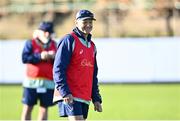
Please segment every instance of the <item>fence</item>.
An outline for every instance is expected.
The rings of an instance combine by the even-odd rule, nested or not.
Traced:
[[[133,82],[134,83],[141,82],[145,83],[154,82],[180,82],[180,37],[173,37],[171,38],[112,38],[95,38],[94,41],[96,45],[97,49],[97,56],[99,71],[98,76],[100,83],[129,83]],[[25,41],[15,40],[17,41],[0,41],[0,83],[22,83],[25,76],[25,65],[23,65],[21,61],[21,57],[22,49]]]

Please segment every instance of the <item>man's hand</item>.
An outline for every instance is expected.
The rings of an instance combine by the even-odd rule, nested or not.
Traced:
[[[64,102],[70,104],[68,103],[73,103],[73,98],[72,94],[69,94],[63,98],[63,100]]]
[[[102,107],[100,103],[101,102],[94,102],[94,110],[98,112],[102,112]]]
[[[51,59],[54,59],[55,55],[55,51],[48,51],[48,53]]]
[[[41,54],[41,59],[44,60],[48,60],[49,59],[48,52],[46,51],[42,51]]]
[[[53,51],[42,51],[41,54],[41,59],[43,60],[47,60],[54,59],[55,55],[55,52]]]

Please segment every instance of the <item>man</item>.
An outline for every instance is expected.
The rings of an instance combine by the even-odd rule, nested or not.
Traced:
[[[37,31],[36,29],[33,34],[33,39],[27,41],[25,44],[22,54],[22,62],[27,65],[26,66],[26,78],[23,83],[23,85],[24,89],[22,103],[23,101],[23,110],[21,118],[21,120],[31,120],[31,115],[33,108],[33,106],[38,103],[37,102],[39,99],[40,103],[38,119],[39,120],[47,120],[48,118],[48,107],[53,105],[52,101],[54,89],[54,85],[52,71],[54,59],[56,51],[57,50],[55,41],[52,40],[52,36],[54,32],[53,28],[53,24],[50,22],[41,22]]]
[[[75,25],[76,26],[71,33],[62,38],[58,45],[57,53],[56,54],[53,69],[53,77],[55,82],[56,88],[54,97],[59,94],[61,98],[58,102],[58,106],[60,110],[60,116],[64,117],[68,117],[69,120],[84,120],[87,118],[88,114],[89,105],[92,98],[94,106],[95,111],[102,112],[102,108],[101,104],[102,102],[101,97],[99,93],[98,84],[97,73],[98,71],[96,59],[96,49],[94,44],[91,40],[91,36],[90,32],[92,31],[93,25],[93,20],[97,20],[94,18],[94,14],[87,10],[80,10],[76,15]]]

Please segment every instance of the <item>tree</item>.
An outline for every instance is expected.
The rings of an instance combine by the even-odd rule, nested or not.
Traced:
[[[152,6],[155,13],[153,13],[157,15],[157,17],[163,17],[165,19],[165,23],[167,34],[168,36],[172,36],[174,35],[174,31],[172,25],[171,26],[171,21],[173,17],[173,13],[175,9],[174,2],[173,0],[152,0],[150,1],[154,4]]]
[[[117,28],[121,28],[119,27],[122,23],[122,22],[127,15],[129,10],[129,5],[133,2],[130,0],[102,0],[98,2],[100,3],[98,4],[102,4],[100,5],[104,7],[102,8],[101,13],[102,16],[101,17],[104,27],[103,36],[105,37],[109,37],[110,35],[110,28],[112,28],[112,25],[111,24],[115,25]],[[116,32],[119,33],[121,32]]]

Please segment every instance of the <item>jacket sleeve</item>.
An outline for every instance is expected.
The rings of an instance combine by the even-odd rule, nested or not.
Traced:
[[[93,82],[92,93],[92,97],[91,95],[93,104],[94,102],[98,102],[102,103],[102,99],[100,94],[99,91],[98,80],[97,76],[98,72],[98,69],[96,57],[95,55],[95,62],[94,69]]]
[[[29,40],[25,42],[25,45],[23,49],[22,56],[22,62],[25,63],[30,63],[35,64],[40,62],[41,61],[41,57],[40,53],[33,53],[32,41],[30,40]]]
[[[53,69],[53,76],[56,87],[56,88],[60,93],[62,97],[64,97],[69,94],[71,94],[71,93],[67,84],[66,76],[66,72],[68,65],[70,62],[71,57],[72,53],[72,44],[74,40],[71,35],[69,35],[65,36],[62,40],[61,39],[57,47],[57,50],[54,62]]]

